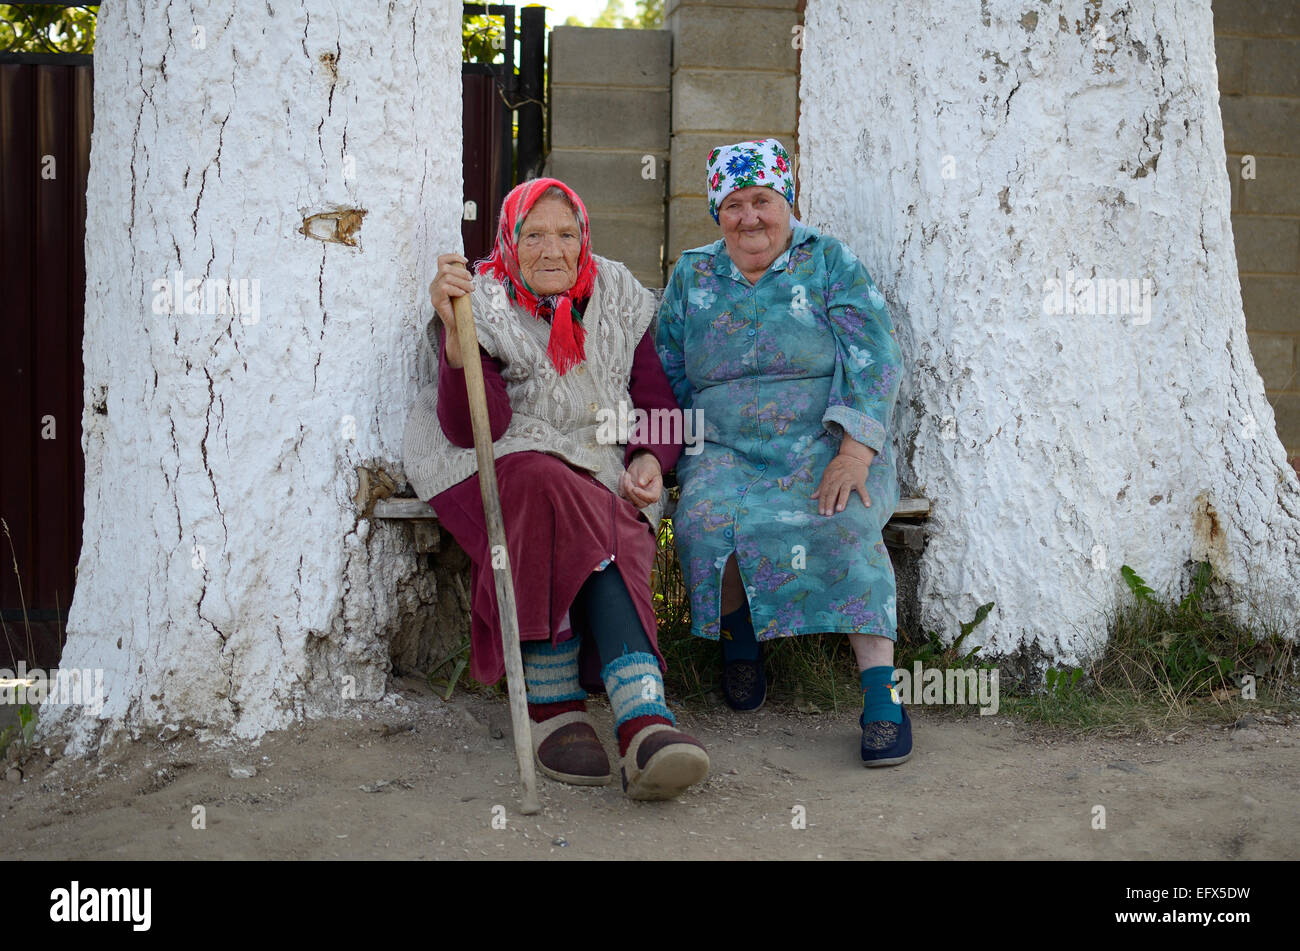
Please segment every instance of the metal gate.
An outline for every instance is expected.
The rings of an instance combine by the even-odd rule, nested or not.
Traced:
[[[82,381],[82,333],[85,279],[84,243],[92,106],[92,59],[86,55],[0,53],[0,288],[0,444],[5,448],[0,469],[0,516],[7,527],[7,537],[0,538],[0,607],[5,643],[0,645],[0,668],[24,658],[29,666],[53,667],[58,662],[81,542],[84,466],[81,445]]]
[[[508,191],[520,182],[540,175],[544,158],[544,91],[546,26],[544,6],[523,8],[520,21],[518,71],[515,67],[516,9],[506,5],[464,4],[464,16],[497,16],[504,20],[503,64],[464,63],[462,70],[463,122],[462,136],[465,215],[461,226],[466,255],[472,262],[488,254],[494,241],[501,203]]]

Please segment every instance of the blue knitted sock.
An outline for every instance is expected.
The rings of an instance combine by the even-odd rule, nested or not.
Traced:
[[[757,661],[759,656],[759,645],[755,635],[751,617],[747,605],[721,618],[720,633],[724,658],[727,662],[736,661]]]
[[[893,682],[894,667],[888,666],[877,666],[860,672],[860,683],[864,694],[863,711],[863,722],[884,721],[902,724],[902,705],[894,701]]]
[[[579,638],[574,637],[554,647],[547,641],[529,641],[521,644],[527,702],[534,705],[551,704],[566,701],[584,700],[587,695],[580,685],[578,660],[581,643]]]
[[[601,671],[601,678],[605,685],[617,727],[636,717],[659,716],[675,724],[675,719],[665,703],[663,682],[657,658],[651,653],[629,651],[607,664]]]

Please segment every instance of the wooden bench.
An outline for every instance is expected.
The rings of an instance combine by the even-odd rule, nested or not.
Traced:
[[[395,492],[396,488],[386,474],[378,474],[358,466],[360,484],[357,501],[361,516],[410,522],[414,531],[416,551],[420,553],[438,552],[439,546],[436,516],[429,504],[416,498],[382,497],[385,492]],[[931,503],[927,498],[901,498],[895,511],[882,530],[883,539],[888,547],[918,552],[925,548],[925,527],[920,523],[930,515]],[[665,500],[662,518],[671,518],[677,501],[670,495]],[[649,288],[657,303],[662,300],[664,288]],[[658,321],[658,306],[648,332],[654,336]],[[386,485],[376,493],[372,489],[377,474],[379,483]]]
[[[388,497],[374,500],[368,517],[407,522],[412,526],[415,540],[415,550],[419,553],[438,552],[439,546],[436,515],[428,503],[417,498]],[[929,516],[931,509],[930,500],[923,498],[903,498],[899,503],[893,515],[885,525],[882,534],[887,546],[919,552],[925,547],[925,530],[921,521]],[[663,517],[670,518],[675,508],[676,500],[670,497],[665,502]]]

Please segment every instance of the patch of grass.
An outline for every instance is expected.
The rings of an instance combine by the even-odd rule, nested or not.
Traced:
[[[26,607],[22,581],[16,557],[16,552],[6,519],[0,518],[0,526],[8,542],[11,554],[11,560],[16,580],[27,638],[27,659],[35,665],[35,650]],[[12,645],[9,639],[7,626],[3,625],[3,619],[0,617],[0,623],[8,649],[11,667],[16,670],[17,664]]]
[[[768,682],[768,703],[787,703],[804,713],[835,713],[861,706],[861,695],[854,657],[848,639],[843,636],[804,635],[764,642],[765,666]],[[711,693],[721,694],[721,654],[718,642],[691,636],[688,613],[686,625],[680,630],[669,634],[661,628],[659,643],[668,665],[665,686],[671,701],[685,703],[705,702]]]
[[[0,762],[4,761],[12,744],[19,743],[19,749],[29,749],[33,741],[36,724],[36,710],[28,703],[22,703],[17,710],[19,722],[17,726],[11,726],[0,732]]]
[[[689,595],[686,589],[680,564],[675,550],[672,519],[662,519],[658,534],[658,547],[652,571],[651,585],[660,640],[689,636],[691,624]]]
[[[895,668],[912,668],[916,661],[920,661],[925,668],[992,668],[993,664],[976,664],[976,656],[983,647],[979,646],[963,651],[963,642],[986,618],[994,606],[995,602],[987,602],[978,607],[972,620],[961,624],[959,636],[949,645],[945,645],[937,632],[929,631],[924,639],[917,639],[900,630],[895,652]]]
[[[1179,602],[1161,602],[1127,564],[1120,570],[1134,598],[1121,604],[1111,627],[1111,636],[1102,660],[1095,667],[1092,675],[1100,687],[1156,694],[1172,708],[1200,697],[1240,693],[1246,686],[1263,687],[1274,693],[1284,688],[1295,647],[1276,635],[1260,638],[1211,604],[1208,593],[1213,574],[1208,563],[1197,564],[1191,588]]]
[[[12,745],[18,743],[21,750],[29,749],[32,743],[36,727],[37,711],[30,703],[24,702],[17,707],[18,724],[0,731],[0,763],[6,758]],[[0,526],[8,542],[22,610],[24,624],[27,634],[27,657],[34,661],[35,654],[23,589],[22,581],[17,562],[16,553],[7,521],[0,517]],[[13,670],[17,671],[17,664],[9,638],[7,627],[3,627],[3,633],[9,652],[10,661]]]
[[[471,649],[471,640],[467,633],[456,650],[444,657],[431,667],[426,676],[429,687],[438,692],[444,702],[449,701],[462,675],[469,665]]]
[[[441,698],[444,702],[449,701],[458,687],[465,694],[498,698],[508,697],[507,681],[504,677],[495,684],[484,685],[467,674],[471,656],[471,637],[467,632],[456,648],[433,664],[426,673],[426,682]]]
[[[1161,734],[1192,725],[1234,722],[1244,713],[1298,712],[1295,645],[1274,632],[1251,630],[1213,603],[1211,565],[1196,564],[1189,592],[1179,600],[1162,600],[1129,565],[1120,569],[1129,593],[1107,620],[1108,640],[1103,654],[1083,670],[1048,669],[1042,689],[1022,687],[1002,696],[1002,711],[1035,722],[1082,732]]]

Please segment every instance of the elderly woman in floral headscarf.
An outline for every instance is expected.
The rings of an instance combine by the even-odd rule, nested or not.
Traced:
[[[710,211],[721,227],[722,239],[681,254],[665,291],[657,334],[658,350],[682,409],[703,411],[704,451],[682,458],[677,470],[683,493],[673,521],[677,547],[690,593],[694,635],[722,641],[723,687],[727,702],[737,710],[756,710],[765,697],[761,642],[816,631],[850,636],[864,695],[861,756],[868,767],[902,763],[911,753],[910,721],[893,690],[893,643],[897,635],[894,574],[881,533],[899,498],[889,431],[902,371],[901,353],[883,297],[862,264],[844,244],[792,219],[794,192],[789,156],[776,139],[717,147],[706,160]]]
[[[467,358],[482,361],[501,499],[514,582],[535,754],[541,771],[556,780],[596,786],[611,781],[610,763],[585,710],[586,689],[607,691],[613,709],[625,792],[637,799],[668,799],[706,776],[709,760],[700,742],[676,729],[665,699],[650,582],[661,503],[662,472],[673,467],[681,451],[680,443],[658,442],[638,430],[624,448],[601,438],[609,415],[628,405],[649,411],[678,411],[649,334],[655,299],[622,264],[591,253],[587,212],[577,194],[556,179],[536,179],[516,187],[504,201],[495,248],[471,280],[462,255],[441,255],[430,293],[437,314],[426,334],[438,352],[438,381],[420,393],[404,434],[407,477],[472,559],[471,673],[484,684],[497,681],[504,672],[496,601],[462,366]],[[460,353],[450,299],[470,293],[481,349],[479,354]]]

